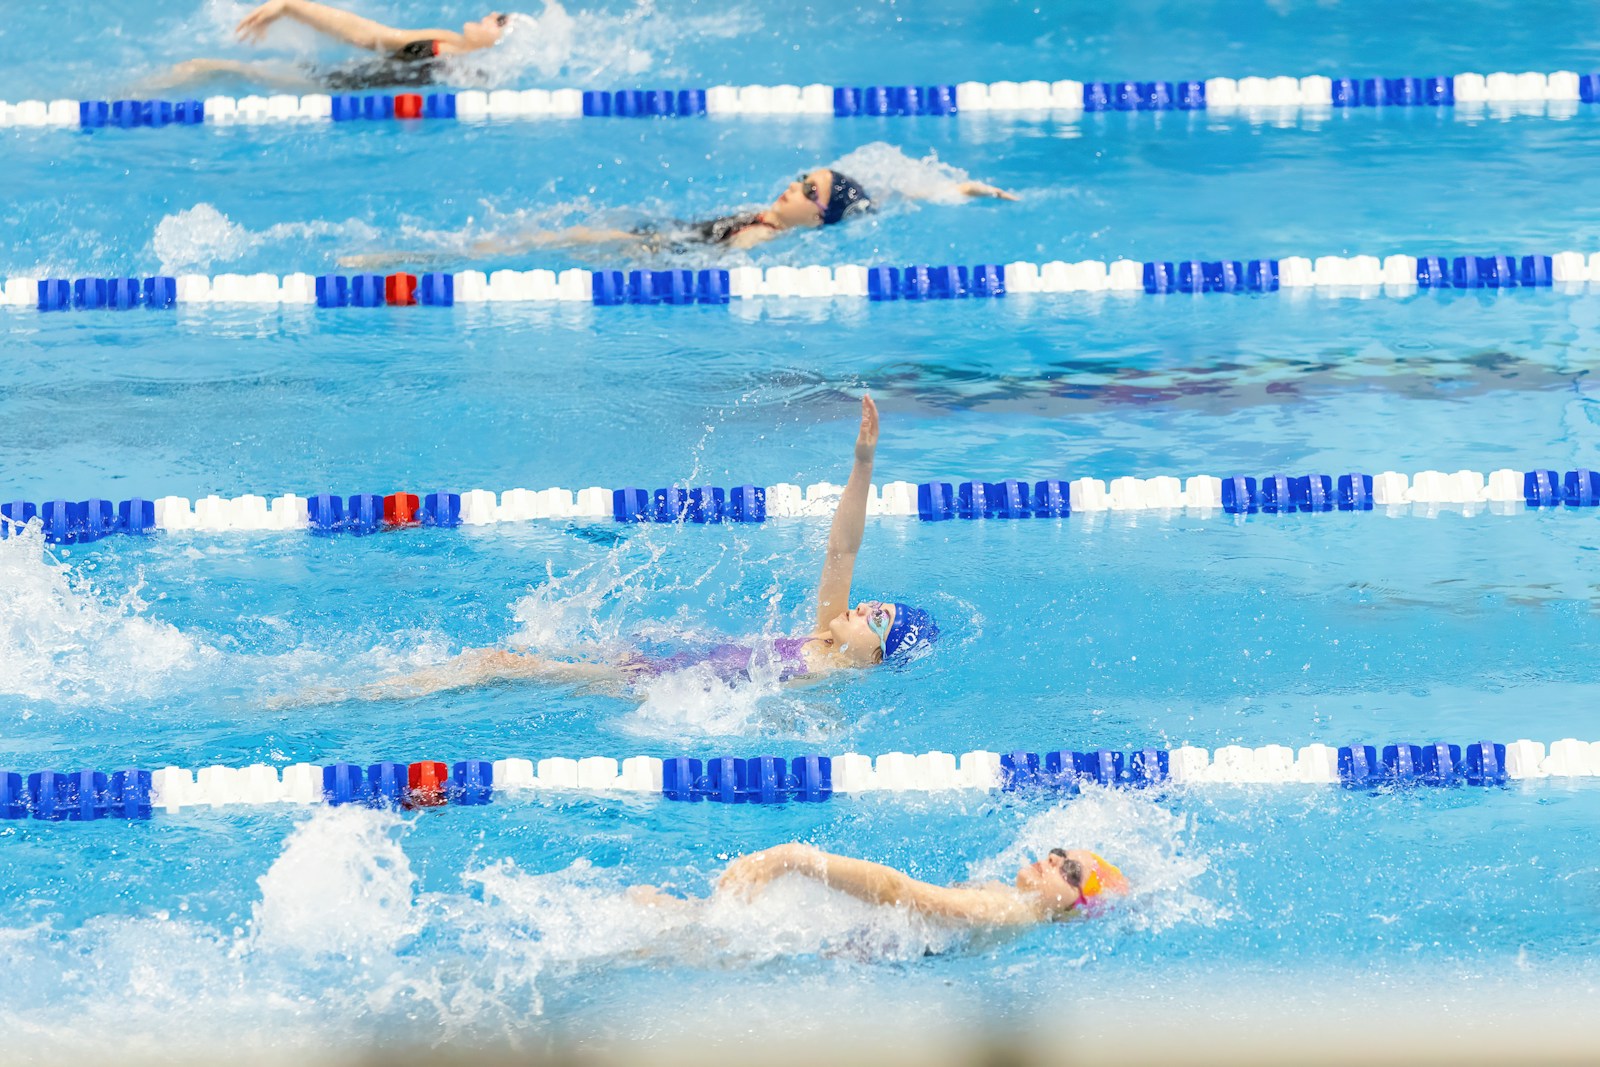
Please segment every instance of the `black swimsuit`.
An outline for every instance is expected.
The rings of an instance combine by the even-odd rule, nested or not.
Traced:
[[[315,71],[316,76],[327,88],[338,91],[359,91],[387,87],[420,87],[434,84],[442,64],[438,51],[440,41],[424,39],[409,43],[387,57],[361,61],[335,68]]]
[[[751,227],[773,228],[770,223],[763,220],[760,212],[748,212],[689,223],[674,223],[664,230],[648,224],[633,229],[634,233],[646,239],[644,243],[648,251],[687,252],[690,245],[726,245],[740,233]]]

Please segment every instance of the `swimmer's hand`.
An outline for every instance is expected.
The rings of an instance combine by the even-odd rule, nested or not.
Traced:
[[[815,847],[798,843],[789,843],[738,858],[731,862],[717,882],[715,893],[719,896],[733,896],[749,900],[769,883],[784,874],[792,872],[816,876],[819,871],[824,854]]]
[[[957,185],[958,192],[970,197],[985,197],[1011,201],[1020,200],[1016,195],[992,185],[980,181],[971,180],[962,182]]]
[[[258,43],[272,24],[286,14],[291,0],[266,0],[243,18],[236,27],[236,34],[240,39],[253,43]]]
[[[879,418],[876,406],[870,395],[864,394],[862,400],[862,415],[855,450],[855,462],[869,465],[873,463],[879,435]]]

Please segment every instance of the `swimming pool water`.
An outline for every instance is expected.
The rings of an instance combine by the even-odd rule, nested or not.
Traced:
[[[202,808],[140,824],[0,822],[0,1027],[23,1062],[65,1052],[197,1056],[221,1043],[279,1054],[384,1045],[606,1043],[814,1027],[859,1031],[1061,1027],[1092,1036],[1193,1012],[1233,1020],[1271,1004],[1355,1024],[1394,1004],[1450,1003],[1485,1028],[1514,1012],[1581,1010],[1593,993],[1596,785],[1580,781],[1410,792],[1234,787],[1081,796],[873,794],[770,809],[547,793],[424,814]],[[1580,509],[1510,515],[1442,506],[1434,514],[1104,515],[1007,523],[869,519],[856,591],[928,604],[947,630],[938,654],[911,666],[792,689],[668,677],[633,697],[554,686],[501,686],[410,700],[313,702],[306,691],[372,682],[479,645],[669,647],[803,632],[827,528],[822,519],[686,528],[550,522],[327,539],[278,534],[176,534],[49,549],[34,536],[0,540],[0,765],[17,769],[477,758],[1433,741],[1593,738],[1597,519]],[[1545,290],[1361,299],[1317,293],[1191,298],[1085,294],[913,306],[762,301],[724,307],[188,308],[166,313],[5,313],[0,418],[3,499],[843,481],[862,390],[884,410],[876,481],[1596,467],[1595,298]],[[733,257],[682,254],[682,265],[1589,251],[1597,238],[1593,115],[1502,117],[1387,109],[1278,123],[1212,115],[1004,119],[526,124],[0,132],[7,165],[0,272],[323,271],[347,253],[430,247],[465,268],[468,240],[546,226],[700,216],[768,199],[796,169],[840,159],[895,193],[876,217]],[[1385,74],[1593,67],[1573,4],[1400,10],[1365,2],[1195,8],[1145,3],[1086,13],[1010,4],[751,10],[676,3],[588,8],[507,76],[515,86],[1241,74]],[[699,895],[731,856],[795,837],[944,880],[1007,876],[1020,859],[1069,841],[1123,860],[1139,891],[1112,916],[997,939],[967,938],[797,886],[690,920],[640,909],[623,887],[653,881]],[[0,96],[92,95],[224,39],[242,5],[68,5],[8,17],[0,41],[69,40],[16,52]],[[1025,198],[967,206],[910,199],[941,174],[929,156]],[[477,267],[638,264],[532,251]],[[468,9],[398,3],[368,14],[448,24]]]

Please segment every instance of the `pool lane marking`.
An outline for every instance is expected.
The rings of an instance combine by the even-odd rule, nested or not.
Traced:
[[[1578,105],[1600,101],[1600,74],[1569,71],[1354,78],[1321,75],[1106,82],[1067,79],[836,87],[820,83],[611,90],[547,89],[339,94],[215,96],[177,100],[30,100],[0,104],[0,126],[93,129],[308,122],[358,123],[403,121],[548,120],[584,118],[835,118],[996,114],[1055,118],[1089,112],[1240,111],[1270,115],[1366,108],[1420,107],[1570,115]]]
[[[153,812],[234,806],[345,804],[412,808],[485,805],[503,794],[531,791],[656,794],[673,801],[760,804],[827,801],[835,794],[971,791],[1074,796],[1087,786],[1154,789],[1175,785],[1339,786],[1361,790],[1419,787],[1486,787],[1533,779],[1570,779],[1600,776],[1600,743],[1567,738],[1549,745],[1534,741],[1367,745],[1239,746],[1123,750],[971,751],[958,757],[946,752],[744,757],[606,757],[443,761],[269,765],[182,768],[17,772],[0,769],[0,819],[90,821],[106,818],[148,819]]]
[[[1188,295],[1317,291],[1339,297],[1412,296],[1420,290],[1550,289],[1574,295],[1586,293],[1590,282],[1600,282],[1600,254],[1568,251],[1549,255],[1498,253],[1480,256],[1332,256],[1220,261],[1014,261],[1010,263],[740,267],[731,269],[621,270],[550,269],[372,274],[253,274],[51,277],[32,274],[10,276],[0,288],[0,306],[41,311],[169,310],[182,305],[314,306],[325,309],[536,303],[575,305],[746,305],[758,300],[850,300],[923,302],[1077,293]]]
[[[51,544],[86,544],[113,535],[149,535],[158,531],[212,533],[273,531],[358,536],[410,527],[460,528],[542,520],[691,525],[760,524],[770,519],[827,518],[833,513],[843,487],[821,481],[810,485],[670,486],[660,488],[510,489],[498,495],[486,489],[422,493],[279,495],[208,496],[192,502],[185,497],[29,501],[14,499],[0,503],[0,537],[12,536],[35,522]],[[917,518],[923,521],[1044,519],[1118,512],[1234,516],[1366,512],[1435,516],[1446,510],[1470,516],[1482,511],[1502,515],[1549,509],[1577,511],[1600,507],[1600,471],[1422,471],[1410,478],[1400,472],[1249,476],[1121,477],[1107,482],[1094,478],[910,483],[900,480],[870,487],[868,516]]]

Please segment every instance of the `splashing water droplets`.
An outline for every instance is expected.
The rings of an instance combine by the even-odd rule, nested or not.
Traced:
[[[219,654],[172,626],[146,617],[141,580],[117,595],[109,595],[53,556],[45,546],[41,528],[36,522],[0,542],[0,588],[7,590],[0,602],[0,691],[28,698],[85,704],[115,697],[155,695],[173,686],[177,677],[214,661]]]
[[[872,142],[858,148],[835,161],[831,167],[859,182],[878,202],[891,195],[947,203],[960,203],[967,198],[957,190],[957,185],[971,177],[966,171],[940,161],[934,151],[919,159],[911,157],[899,148],[884,142]]]

